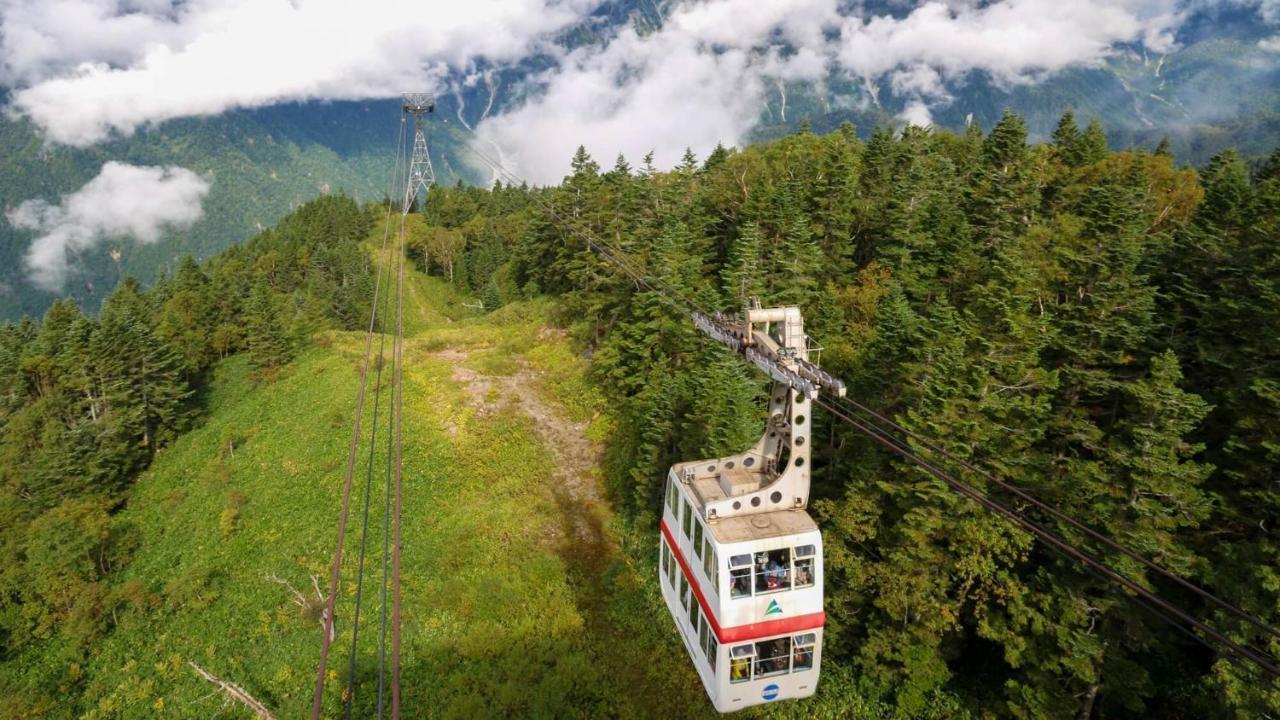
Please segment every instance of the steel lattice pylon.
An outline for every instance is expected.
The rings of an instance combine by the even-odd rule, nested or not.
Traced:
[[[402,96],[402,108],[404,112],[413,114],[415,131],[413,149],[409,168],[408,181],[402,207],[402,213],[408,213],[419,196],[435,182],[434,172],[429,155],[426,135],[424,115],[434,111],[434,96],[429,93],[407,93]]]

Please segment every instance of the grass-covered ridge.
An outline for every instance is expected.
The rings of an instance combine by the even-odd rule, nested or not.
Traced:
[[[599,521],[600,540],[585,550],[572,531],[582,506],[558,487],[558,468],[517,396],[500,383],[518,369],[545,406],[561,409],[566,422],[584,418],[593,401],[579,360],[561,333],[547,330],[552,306],[544,301],[516,304],[484,318],[467,318],[442,283],[416,277],[405,307],[415,331],[406,343],[404,466],[404,708],[410,717],[575,716],[647,716],[660,707],[680,716],[700,707],[699,688],[674,642],[664,642],[665,617],[648,578],[651,568],[618,549],[611,513],[599,503],[587,512]],[[334,331],[296,359],[272,383],[254,383],[247,360],[237,356],[217,366],[206,421],[159,454],[113,522],[131,529],[138,545],[133,560],[111,580],[132,598],[116,610],[117,625],[82,659],[64,645],[48,644],[0,667],[16,691],[27,678],[55,682],[6,701],[17,715],[101,718],[194,717],[215,714],[223,699],[187,666],[188,660],[241,685],[282,717],[301,717],[309,706],[320,633],[316,617],[296,605],[282,580],[311,597],[313,574],[324,578],[331,555],[352,407],[364,339],[362,333]],[[371,713],[381,551],[381,487],[384,458],[374,453],[374,482],[358,666],[364,682],[356,699],[360,717]],[[333,712],[345,690],[360,510],[354,506],[327,699]],[[578,406],[563,408],[557,399],[571,394]]]

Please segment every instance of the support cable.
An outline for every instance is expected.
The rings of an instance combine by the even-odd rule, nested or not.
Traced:
[[[844,405],[846,410],[864,414],[915,440],[927,449],[976,474],[992,484],[1062,521],[1093,539],[1135,561],[1189,591],[1225,610],[1274,638],[1280,638],[1280,630],[1268,626],[1265,622],[1156,563],[1122,545],[1117,541],[1068,515],[1053,505],[1040,499],[945,449],[939,445],[849,397],[837,398],[833,402]]]
[[[399,342],[399,333],[398,328],[392,338],[392,363],[391,376],[389,384],[390,394],[388,402],[387,441],[385,468],[383,522],[382,572],[381,577],[378,665],[377,708],[376,717],[380,720],[383,716],[386,684],[385,680],[387,627],[388,617],[388,589],[390,556],[390,534],[394,431],[397,423],[396,392],[396,348]],[[394,268],[388,256],[388,277],[393,273]],[[401,243],[397,242],[395,252],[400,252]],[[403,217],[399,237],[403,238]],[[388,292],[388,305],[392,295]]]
[[[402,214],[399,249],[397,256],[397,294],[396,339],[393,351],[394,359],[394,399],[395,413],[394,436],[394,477],[392,593],[392,625],[391,714],[392,720],[400,720],[401,623],[401,540],[402,518],[402,466],[403,348],[404,334],[403,311],[405,249],[404,216]]]
[[[366,337],[364,354],[353,418],[353,426],[344,481],[334,557],[331,565],[323,627],[320,657],[318,663],[311,716],[312,720],[320,720],[323,704],[328,658],[333,641],[337,592],[341,568],[355,467],[361,433],[361,425],[372,346],[373,335],[376,325],[378,301],[381,290],[382,275],[380,270],[375,276],[375,283]],[[399,174],[405,138],[405,125],[402,118],[394,161],[391,182],[394,183]],[[390,235],[392,202],[389,192],[382,245],[384,252]]]
[[[1269,656],[1237,643],[1222,633],[1154,594],[1127,577],[1053,532],[959,480],[913,453],[903,440],[894,438],[878,426],[864,424],[834,404],[820,398],[815,403],[885,447],[913,463],[960,494],[973,500],[989,510],[1006,518],[1017,526],[1058,551],[1123,588],[1152,608],[1158,608],[1166,621],[1171,616],[1203,633],[1240,659],[1249,660],[1274,677],[1280,678],[1280,666]],[[1208,647],[1213,648],[1208,642],[1192,634]]]
[[[344,719],[351,719],[357,687],[358,641],[362,604],[364,571],[367,548],[369,517],[372,495],[374,462],[377,443],[379,413],[381,408],[382,377],[385,364],[385,349],[388,323],[387,316],[390,312],[392,269],[386,253],[388,243],[385,238],[379,261],[384,267],[380,267],[379,274],[385,269],[387,291],[384,295],[381,316],[381,327],[375,372],[374,401],[370,426],[369,444],[358,556],[350,653],[348,659],[348,690],[344,704]],[[390,433],[388,433],[388,458],[391,453]],[[379,677],[379,704],[381,700],[382,682]]]

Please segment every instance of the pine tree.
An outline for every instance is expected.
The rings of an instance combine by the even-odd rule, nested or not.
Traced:
[[[970,221],[982,242],[988,257],[1029,228],[1032,213],[1039,201],[1027,161],[1027,131],[1023,118],[1007,111],[984,141],[982,147],[982,162],[971,197],[969,215]]]
[[[185,426],[191,415],[186,401],[192,394],[183,373],[183,359],[155,334],[150,325],[150,314],[136,284],[125,282],[104,303],[101,320],[91,340],[94,355],[101,358],[102,387],[105,391],[109,431],[119,442],[128,437],[136,438],[137,445],[146,455],[122,463],[126,467],[136,467]]]
[[[702,167],[702,171],[706,172],[712,170],[720,165],[732,155],[732,151],[726,148],[718,142],[716,146],[708,156]]]
[[[762,296],[763,284],[760,276],[761,248],[759,227],[754,222],[741,227],[731,245],[728,256],[721,270],[721,286],[730,308],[743,307],[750,298]]]
[[[1083,156],[1082,139],[1075,116],[1071,110],[1067,110],[1061,117],[1052,137],[1055,147],[1060,158],[1069,166],[1075,167],[1081,165]]]
[[[280,317],[278,308],[266,283],[260,278],[254,285],[246,306],[244,322],[247,346],[251,364],[260,376],[265,376],[285,365],[292,357],[292,348]]]
[[[1091,164],[1099,162],[1107,156],[1108,150],[1107,139],[1100,120],[1095,116],[1090,121],[1079,141],[1079,163],[1084,164]]]
[[[682,157],[680,162],[675,168],[675,172],[686,174],[694,174],[698,169],[698,161],[691,149],[687,147]]]
[[[209,292],[208,279],[190,256],[184,256],[180,264],[169,295],[160,309],[156,332],[170,347],[183,358],[186,371],[192,375],[200,373],[207,367],[212,355],[210,331],[211,298]]]

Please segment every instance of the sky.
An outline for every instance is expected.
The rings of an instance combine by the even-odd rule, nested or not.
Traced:
[[[501,68],[536,55],[550,62],[518,90],[523,100],[475,125],[474,147],[534,183],[556,182],[580,142],[598,158],[640,157],[652,149],[660,168],[674,164],[687,146],[701,157],[717,144],[740,145],[757,125],[767,97],[785,82],[821,82],[833,73],[892,90],[907,101],[902,120],[923,125],[931,122],[931,109],[949,103],[947,84],[979,69],[1005,85],[1032,83],[1066,68],[1099,64],[1125,44],[1158,53],[1173,49],[1177,28],[1192,9],[1215,0],[936,0],[920,3],[894,2],[906,12],[878,16],[847,0],[706,0],[674,3],[661,30],[643,35],[624,25],[597,44],[567,51],[555,42],[560,34],[588,20],[603,0],[475,0],[427,3],[411,0],[0,0],[0,84],[12,90],[6,112],[32,120],[48,143],[85,147],[173,119],[297,101],[381,99],[409,89],[435,88],[440,94],[484,69]],[[112,163],[85,187],[55,203],[8,213],[9,221],[38,234],[26,258],[35,283],[56,288],[67,274],[67,254],[117,234],[147,243],[164,227],[195,222],[204,193],[178,168],[142,168],[126,178],[123,165]],[[78,193],[107,192],[132,181],[175,190],[193,207],[175,215],[157,199],[149,208],[135,202],[138,223],[99,222],[75,211]],[[1217,0],[1218,4],[1256,7],[1267,22],[1280,24],[1280,0]],[[1279,34],[1263,46],[1280,52]]]

